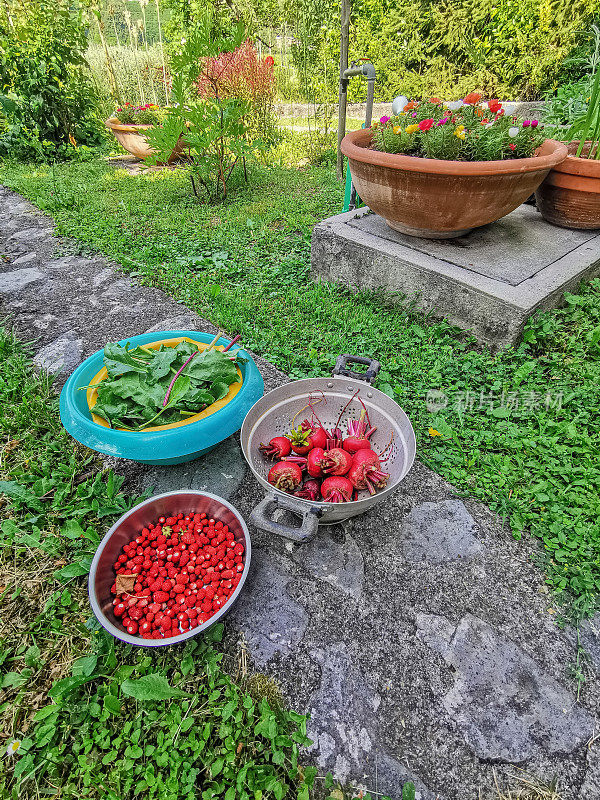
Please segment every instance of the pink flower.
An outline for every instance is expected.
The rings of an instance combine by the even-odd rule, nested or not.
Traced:
[[[388,116],[382,116],[380,119],[380,124],[383,125],[384,125],[389,121],[390,117]]]
[[[538,126],[539,122],[537,119],[535,119],[531,121],[531,126],[532,128],[536,128]]]
[[[530,122],[529,120],[524,120],[523,122],[523,126],[524,128],[529,127],[531,123]]]
[[[414,118],[418,115],[416,114],[418,113],[414,112],[410,115]]]
[[[439,126],[443,125],[448,121],[449,117],[445,117],[443,118],[437,122],[437,126]]]

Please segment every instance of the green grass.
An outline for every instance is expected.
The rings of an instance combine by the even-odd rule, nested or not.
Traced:
[[[0,533],[0,612],[2,620],[0,647],[0,714],[3,748],[13,739],[21,742],[17,755],[0,757],[0,797],[12,800],[32,800],[52,795],[67,799],[130,800],[188,800],[218,798],[234,800],[297,798],[307,800],[316,769],[298,767],[299,747],[306,743],[306,717],[283,709],[278,687],[264,676],[251,676],[237,684],[226,671],[216,644],[222,633],[222,624],[184,645],[152,651],[121,644],[101,629],[91,614],[85,582],[93,551],[105,529],[136,500],[122,492],[122,478],[102,469],[92,452],[75,444],[59,425],[58,400],[45,376],[35,376],[27,349],[0,327],[0,495],[4,495]]]
[[[565,308],[532,321],[521,346],[495,357],[445,322],[425,319],[383,292],[351,294],[341,287],[312,280],[309,265],[310,235],[314,222],[341,209],[342,191],[330,170],[254,169],[251,187],[238,186],[227,205],[210,206],[193,200],[183,175],[167,171],[134,176],[97,162],[51,168],[27,165],[1,167],[0,179],[55,215],[59,232],[120,262],[142,282],[158,286],[232,333],[241,332],[245,345],[258,352],[295,378],[328,374],[339,352],[370,354],[385,365],[378,385],[403,405],[416,430],[420,458],[467,496],[478,498],[500,513],[516,534],[528,529],[543,542],[543,562],[550,583],[579,615],[597,607],[600,584],[600,434],[600,282],[594,282],[568,298]],[[437,414],[428,410],[425,400],[429,390],[441,390],[450,400]],[[430,427],[442,435],[429,435]]]

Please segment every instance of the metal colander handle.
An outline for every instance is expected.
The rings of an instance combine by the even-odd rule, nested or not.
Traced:
[[[372,385],[381,367],[380,362],[368,357],[346,354],[338,356],[332,375],[339,375],[357,380],[362,380]],[[357,372],[348,368],[348,364],[358,364],[367,366],[366,372]]]
[[[317,534],[319,518],[330,507],[307,506],[302,502],[290,496],[277,496],[269,493],[253,510],[250,515],[250,522],[259,529],[270,533],[282,536],[297,543],[308,542]],[[301,523],[299,527],[295,527],[273,520],[272,515],[278,508],[287,510],[301,518]]]

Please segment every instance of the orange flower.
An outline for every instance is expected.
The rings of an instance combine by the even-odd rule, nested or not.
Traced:
[[[429,100],[430,103],[439,104],[441,103],[441,100],[439,98],[435,97],[431,97]]]
[[[409,101],[411,102],[407,103],[403,110],[404,111],[408,111],[413,110],[418,107],[418,103],[417,103],[413,101]]]
[[[467,105],[476,105],[481,99],[482,95],[480,93],[470,92],[462,101]]]

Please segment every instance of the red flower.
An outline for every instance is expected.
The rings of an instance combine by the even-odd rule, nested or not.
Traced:
[[[491,113],[494,114],[499,113],[502,108],[502,103],[497,99],[493,99],[488,102],[488,107]]]
[[[464,104],[469,105],[474,105],[478,103],[481,99],[482,95],[480,93],[470,92],[463,100]]]
[[[265,63],[269,66],[274,66],[274,60],[273,56],[269,55],[265,58]]]
[[[513,143],[509,143],[509,147],[513,152],[516,148],[516,145]]]
[[[434,124],[434,119],[431,118],[420,121],[418,124],[420,130],[422,131],[426,131],[430,129]]]

